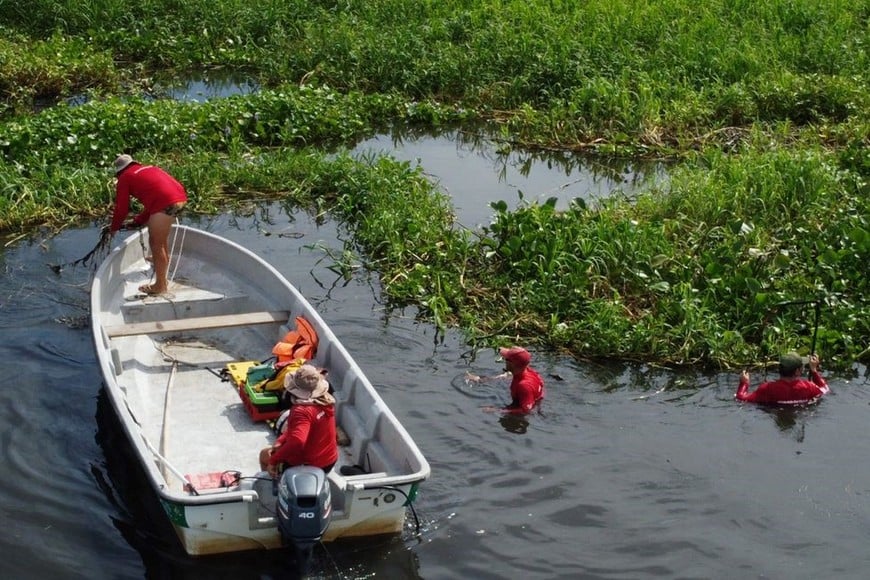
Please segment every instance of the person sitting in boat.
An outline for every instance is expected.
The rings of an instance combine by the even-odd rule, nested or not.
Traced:
[[[815,355],[810,356],[808,360],[811,380],[804,379],[802,375],[804,360],[797,352],[791,352],[781,356],[779,364],[779,371],[780,377],[776,380],[764,382],[753,392],[748,392],[750,381],[749,372],[744,370],[741,374],[740,382],[735,396],[736,400],[756,403],[788,405],[803,404],[814,401],[830,391],[825,379],[819,373],[819,358]]]
[[[275,432],[279,435],[283,433],[287,426],[291,408],[293,404],[293,395],[287,389],[285,385],[288,383],[287,372],[279,378],[282,382],[282,391],[278,405],[280,409],[283,409],[281,415],[275,420],[274,427]],[[329,394],[334,396],[335,390],[328,378],[328,371],[324,368],[318,368],[318,370],[325,380],[327,380]],[[289,369],[290,374],[295,373],[302,365],[297,366],[299,367]]]
[[[338,447],[336,441],[335,399],[329,392],[329,383],[320,371],[312,365],[306,364],[285,379],[285,389],[293,401],[285,429],[272,446],[262,449],[259,457],[261,469],[269,472],[273,477],[277,477],[284,467],[307,465],[319,467],[328,473],[338,460]]]
[[[511,376],[510,390],[511,402],[500,410],[505,413],[518,414],[527,414],[544,398],[545,392],[543,379],[530,365],[532,355],[524,348],[515,346],[510,348],[500,348],[499,352],[505,363],[505,373],[494,378]],[[476,375],[468,374],[467,378],[472,381],[477,382],[485,379]],[[493,410],[487,407],[486,410]]]
[[[123,227],[136,227],[147,226],[151,254],[155,275],[154,284],[145,284],[139,287],[140,291],[147,294],[161,294],[168,290],[169,251],[168,240],[172,224],[187,202],[186,191],[182,184],[161,168],[151,165],[143,165],[133,159],[130,155],[122,154],[117,157],[114,163],[115,173],[117,179],[115,205],[111,223],[108,228],[109,234],[113,235]],[[127,226],[123,224],[129,211],[131,196],[140,201],[145,208]]]

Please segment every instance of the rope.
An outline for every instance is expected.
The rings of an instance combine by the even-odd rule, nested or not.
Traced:
[[[141,228],[138,233],[138,239],[139,243],[142,253],[143,260],[146,260],[148,255],[148,251],[145,245],[144,236],[144,232]],[[154,277],[156,273],[153,268],[151,270],[152,274],[149,280],[149,284],[154,283]]]
[[[166,448],[168,444],[169,424],[170,393],[177,371],[178,366],[177,362],[173,362],[168,379],[164,396],[163,422],[159,446],[159,451],[162,456],[166,456]],[[164,479],[168,478],[165,469],[163,473]],[[165,462],[163,467],[166,467]]]
[[[173,256],[178,244],[178,254],[174,264],[174,269],[172,269],[171,274],[168,271],[167,283],[174,281],[179,265],[187,230],[183,230],[182,236],[180,244],[178,243],[177,228],[173,228],[172,233],[172,241],[169,250],[170,267],[172,264]],[[139,236],[139,242],[142,252],[143,258],[147,258],[148,254],[144,239],[144,233],[140,229]],[[152,266],[151,275],[149,279],[149,283],[153,283],[155,279],[156,271]],[[175,221],[176,226],[180,224],[179,220],[176,216]]]
[[[322,548],[324,552],[335,569],[337,575],[342,579],[347,578],[342,572],[336,560],[331,553],[324,542],[320,541],[319,544]]]
[[[146,446],[156,458],[160,460],[162,467],[168,470],[186,484],[190,486],[191,490],[194,495],[200,495],[194,488],[190,481],[161,454],[155,449],[150,441],[145,437],[144,433],[139,433]]]
[[[153,445],[149,440],[142,429],[142,425],[138,420],[130,407],[130,403],[125,394],[123,400],[126,408],[132,420],[139,428],[139,435],[148,449],[159,461],[161,465],[161,473],[165,475],[166,469],[180,479],[185,484],[190,486],[191,493],[194,495],[199,495],[198,491],[196,490],[184,474],[183,474],[168,461]]]
[[[185,228],[182,232],[181,242],[178,246],[178,254],[171,275],[168,276],[168,282],[174,281],[181,258],[182,253],[187,230]],[[177,234],[179,228],[177,227],[172,230],[172,241],[169,253],[170,262],[171,261],[175,252],[178,237]],[[180,225],[179,219],[176,216],[175,221],[176,225]]]
[[[165,350],[164,346],[154,343],[153,346],[163,357],[164,361],[178,365],[182,365],[206,370],[222,380],[222,382],[228,382],[229,380],[225,375],[204,364],[196,363],[182,360],[170,354]],[[197,348],[200,349],[207,349],[210,347],[203,345],[193,345],[186,343],[177,343],[171,340],[167,340],[164,344],[170,346],[174,344],[183,344],[184,348],[191,349]]]

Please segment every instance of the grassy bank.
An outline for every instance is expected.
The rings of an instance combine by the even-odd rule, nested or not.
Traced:
[[[822,297],[824,314],[818,335],[819,351],[847,360],[866,347],[868,332],[867,277],[870,240],[867,218],[870,204],[859,180],[829,171],[834,158],[822,151],[806,152],[800,157],[775,149],[736,156],[709,154],[675,171],[667,188],[644,193],[631,205],[617,199],[597,208],[576,207],[561,214],[544,205],[512,213],[504,210],[482,241],[501,259],[487,263],[485,280],[494,281],[482,294],[490,312],[500,312],[483,331],[506,334],[532,324],[547,339],[548,345],[580,354],[635,357],[684,363],[714,359],[721,364],[757,359],[797,345],[808,352],[813,339],[811,310],[796,311],[776,305],[798,299]],[[490,299],[499,295],[502,306]]]
[[[31,116],[22,116],[5,123],[0,144],[0,183],[3,187],[0,197],[0,229],[11,229],[43,224],[53,225],[104,211],[114,194],[109,168],[117,152],[129,151],[144,159],[163,159],[182,178],[200,209],[211,207],[227,199],[223,192],[246,190],[238,182],[219,180],[228,177],[221,166],[223,156],[270,157],[259,152],[281,147],[303,147],[312,142],[327,151],[383,128],[385,120],[407,124],[439,125],[473,119],[472,112],[430,103],[407,103],[400,98],[378,95],[344,94],[326,89],[289,86],[282,89],[198,104],[161,100],[111,98],[73,107],[61,105]],[[281,175],[263,179],[266,189],[285,191],[291,182],[280,183]],[[185,165],[196,165],[195,158],[211,159],[213,170],[187,169]],[[269,175],[275,173],[267,162],[259,163],[259,171]]]
[[[519,113],[521,122],[511,126],[511,133],[530,143],[573,148],[619,146],[639,152],[668,153],[709,144],[728,144],[735,134],[720,129],[756,125],[851,124],[863,118],[863,135],[867,135],[868,83],[868,1],[772,0],[757,2],[667,0],[662,2],[595,1],[591,2],[488,2],[395,0],[338,2],[263,0],[251,2],[190,0],[182,3],[146,0],[131,6],[109,1],[36,0],[26,3],[1,0],[0,24],[51,44],[66,38],[87,40],[89,48],[76,62],[102,61],[109,55],[126,77],[142,78],[167,70],[174,74],[219,67],[246,72],[268,88],[290,82],[332,87],[343,92],[398,93],[410,100],[429,99],[457,102],[508,122]],[[34,62],[34,83],[53,64]],[[71,82],[73,86],[89,86],[95,83]]]
[[[132,7],[103,0],[0,2],[0,228],[9,230],[105,215],[113,190],[106,166],[121,149],[169,167],[189,188],[197,211],[215,211],[254,199],[279,198],[333,212],[354,234],[348,248],[381,274],[385,296],[394,307],[414,306],[439,325],[459,324],[478,345],[521,340],[587,357],[613,357],[726,366],[758,359],[789,347],[808,351],[813,341],[827,359],[845,367],[870,346],[868,306],[870,134],[867,40],[870,1],[660,2],[424,2],[405,0],[365,2],[262,1],[173,2],[145,0]],[[471,233],[453,228],[449,204],[420,173],[390,159],[352,160],[341,149],[394,123],[436,128],[484,120],[495,122],[506,145],[634,157],[669,157],[679,161],[667,184],[626,199],[556,213],[550,204],[497,208],[497,221],[484,231]],[[140,98],[160,73],[182,78],[188,71],[221,69],[243,72],[265,88],[261,93],[198,104]],[[57,106],[37,113],[33,105],[84,93],[91,99],[84,107]],[[821,299],[818,332],[807,312],[778,303]]]

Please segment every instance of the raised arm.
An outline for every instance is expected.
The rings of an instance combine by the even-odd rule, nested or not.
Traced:
[[[748,371],[743,370],[740,376],[740,381],[735,396],[736,399],[742,401],[750,401],[754,400],[753,393],[748,392],[749,389],[750,379]]]
[[[817,385],[823,393],[828,393],[830,390],[825,380],[819,372],[820,360],[816,354],[810,356],[808,363],[810,373],[810,377],[813,383]]]

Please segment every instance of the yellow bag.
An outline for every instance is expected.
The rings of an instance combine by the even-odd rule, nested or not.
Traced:
[[[261,392],[268,392],[283,391],[285,378],[289,374],[293,374],[305,362],[304,359],[298,359],[285,363],[275,364],[277,371],[273,377],[255,386],[254,389]]]

